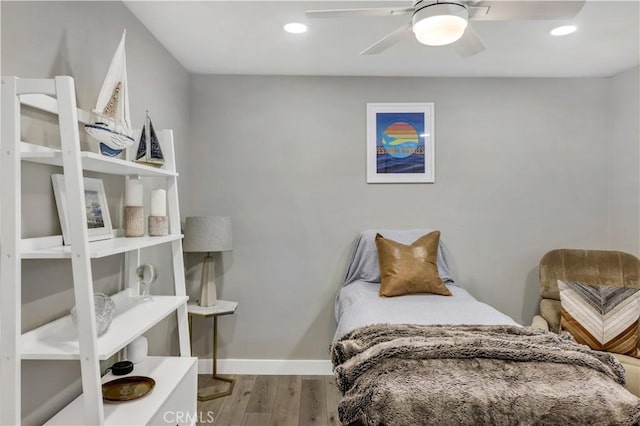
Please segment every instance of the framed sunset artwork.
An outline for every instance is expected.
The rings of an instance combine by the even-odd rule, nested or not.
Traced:
[[[435,183],[434,116],[434,103],[367,103],[367,183]]]

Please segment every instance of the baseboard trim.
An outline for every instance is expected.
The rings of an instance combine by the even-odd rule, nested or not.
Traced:
[[[284,360],[262,359],[219,359],[217,365],[217,372],[220,374],[244,374],[267,375],[333,375],[332,366],[330,360]],[[212,374],[212,360],[208,359],[198,358],[198,374]]]

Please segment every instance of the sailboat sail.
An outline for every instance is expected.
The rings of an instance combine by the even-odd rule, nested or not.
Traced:
[[[136,155],[136,162],[144,163],[156,166],[162,166],[165,162],[161,147],[149,116],[148,112],[147,112],[144,126],[141,131],[140,140]]]
[[[99,143],[99,152],[104,155],[111,156],[116,156],[135,142],[131,125],[129,105],[125,47],[126,30],[125,30],[110,65],[98,97],[96,107],[91,113],[90,124],[85,124],[85,131]]]

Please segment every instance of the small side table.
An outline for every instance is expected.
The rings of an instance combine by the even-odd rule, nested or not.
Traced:
[[[207,395],[198,394],[198,401],[206,401],[226,396],[231,395],[236,380],[219,376],[217,372],[217,322],[218,316],[234,314],[238,304],[237,302],[218,300],[216,305],[208,307],[202,307],[195,303],[188,303],[187,307],[189,324],[189,330],[191,345],[192,347],[192,319],[193,315],[208,318],[213,316],[213,357],[212,361],[213,373],[211,377],[213,379],[229,383],[230,385],[228,390]]]

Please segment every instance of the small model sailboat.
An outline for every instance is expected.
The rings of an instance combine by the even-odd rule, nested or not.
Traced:
[[[144,127],[142,129],[141,133],[135,161],[155,166],[162,166],[165,162],[163,154],[147,110]]]
[[[130,118],[126,64],[125,45],[126,29],[112,60],[98,97],[96,107],[90,114],[91,123],[85,125],[85,131],[99,143],[99,153],[107,156],[114,157],[120,154],[135,142]]]

